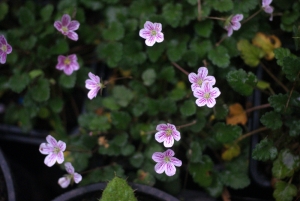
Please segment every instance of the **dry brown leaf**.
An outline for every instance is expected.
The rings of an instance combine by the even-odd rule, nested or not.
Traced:
[[[252,44],[261,48],[266,53],[265,58],[267,60],[272,60],[274,57],[275,56],[273,50],[276,48],[281,47],[281,42],[279,39],[279,38],[274,35],[265,35],[264,33],[258,32],[254,38],[252,40]]]
[[[236,103],[229,106],[229,113],[227,117],[226,118],[226,124],[235,125],[240,124],[245,125],[247,121],[247,116],[245,111],[242,106],[238,103]]]
[[[223,189],[222,196],[222,200],[225,201],[231,201],[230,194],[227,188],[225,186]]]

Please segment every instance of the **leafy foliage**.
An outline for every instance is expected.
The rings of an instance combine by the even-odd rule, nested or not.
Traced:
[[[263,161],[272,160],[276,158],[278,152],[276,147],[273,145],[273,141],[272,140],[264,139],[258,144],[256,146],[252,153],[252,157],[256,160],[257,160]]]

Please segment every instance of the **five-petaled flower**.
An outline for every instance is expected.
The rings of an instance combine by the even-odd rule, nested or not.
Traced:
[[[191,87],[193,92],[197,87],[201,87],[203,82],[210,82],[213,86],[216,82],[215,77],[213,76],[206,76],[208,75],[208,71],[206,67],[200,67],[198,70],[198,74],[192,73],[191,72],[188,76],[189,80],[192,84]]]
[[[6,63],[6,59],[8,53],[9,55],[12,51],[12,48],[7,42],[6,38],[2,35],[0,35],[0,63],[2,64]]]
[[[176,171],[176,170],[175,166],[179,167],[182,165],[182,161],[174,157],[172,157],[176,154],[170,149],[169,149],[164,152],[157,152],[153,153],[152,158],[157,163],[154,168],[157,173],[160,174],[164,172],[165,172],[167,176],[171,176],[175,175]]]
[[[271,6],[270,5],[272,2],[272,0],[262,0],[262,6],[263,10],[267,13],[271,15],[270,16],[269,20],[272,21],[273,19],[273,12],[274,8]]]
[[[194,92],[193,90],[193,95],[197,98],[196,103],[199,107],[206,105],[208,106],[206,107],[212,108],[216,103],[215,98],[216,98],[221,94],[220,90],[216,87],[213,88],[211,83],[209,82],[204,82],[200,88],[196,88]]]
[[[64,160],[63,150],[64,152],[66,148],[66,146],[65,142],[59,140],[57,143],[57,140],[55,138],[50,135],[49,134],[46,138],[46,139],[48,143],[42,143],[39,148],[39,150],[42,154],[49,155],[45,158],[44,163],[49,167],[53,166],[56,162],[57,161],[60,165]]]
[[[235,31],[240,29],[241,25],[240,21],[243,19],[243,14],[238,14],[233,16],[232,16],[227,19],[225,23],[225,27],[224,27],[228,32],[228,36],[229,38],[232,34],[234,29]]]
[[[172,124],[166,123],[168,124],[161,124],[157,125],[156,130],[159,131],[155,134],[155,138],[159,143],[164,142],[164,146],[167,147],[172,147],[174,143],[174,139],[177,141],[179,141],[181,137],[179,131],[177,131],[176,127]]]
[[[89,99],[92,99],[97,96],[97,92],[98,93],[100,89],[104,88],[104,86],[100,81],[100,80],[99,76],[94,75],[93,73],[89,72],[88,77],[89,75],[90,79],[87,79],[85,82],[85,87],[90,90],[87,96],[88,96]]]
[[[64,35],[65,35],[72,40],[77,41],[78,39],[78,34],[73,31],[77,30],[79,28],[80,24],[78,21],[74,20],[71,21],[71,19],[70,15],[66,14],[64,14],[61,19],[61,21],[55,21],[54,26],[54,27]]]
[[[69,174],[64,175],[63,177],[59,178],[58,183],[62,188],[64,188],[68,187],[72,179],[75,183],[79,183],[82,179],[82,176],[79,174],[75,172],[74,168],[70,162],[66,162],[64,165],[66,170]]]
[[[56,65],[56,69],[61,70],[63,70],[66,75],[70,75],[75,71],[79,69],[79,65],[77,61],[77,56],[74,54],[72,54],[68,56],[59,55],[57,61],[58,59],[58,64]]]
[[[164,40],[164,34],[160,31],[162,31],[162,27],[161,23],[153,23],[149,21],[146,21],[144,25],[144,28],[140,30],[139,35],[143,38],[147,40],[145,42],[147,46],[153,46],[155,43],[156,42],[160,43],[161,42]]]

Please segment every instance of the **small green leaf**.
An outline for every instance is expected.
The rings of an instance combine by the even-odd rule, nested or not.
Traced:
[[[256,9],[254,8],[258,5],[258,1],[248,0],[244,0],[237,3],[234,3],[234,7],[232,13],[246,13],[251,10]]]
[[[279,94],[281,93],[274,95],[273,95],[268,98],[268,100],[270,104],[274,109],[277,112],[283,112],[285,110],[285,106],[287,102],[288,98],[289,97],[285,94]]]
[[[204,20],[206,21],[201,21],[195,24],[194,27],[195,32],[200,36],[207,38],[211,35],[212,30],[213,26],[213,21],[211,20]]]
[[[215,107],[215,117],[216,119],[220,119],[220,120],[225,118],[227,115],[229,111],[229,109],[227,105],[225,104],[219,104],[217,103]]]
[[[156,13],[157,8],[152,3],[151,1],[141,0],[136,0],[132,2],[129,8],[129,14],[135,17],[140,18],[144,16],[148,16],[154,13]]]
[[[169,66],[161,68],[161,70],[159,74],[159,78],[162,79],[166,80],[172,83],[174,80],[175,73],[174,68],[175,67]]]
[[[216,138],[219,142],[224,143],[230,143],[237,139],[242,133],[242,129],[238,126],[227,125],[224,123],[216,123],[214,126],[214,131],[216,135]]]
[[[30,87],[30,92],[32,99],[38,102],[42,102],[48,100],[50,96],[50,88],[49,81],[46,79],[42,78],[37,81],[37,82],[31,89]]]
[[[51,47],[50,52],[55,55],[64,54],[68,52],[69,51],[69,47],[67,41],[63,39],[59,39],[55,41],[57,42],[52,46]]]
[[[282,71],[286,74],[286,78],[290,80],[291,81],[295,81],[297,78],[300,71],[300,58],[296,57],[297,58],[291,57],[290,56],[288,57],[283,58],[282,62],[283,66]]]
[[[289,130],[289,135],[293,137],[299,136],[300,134],[300,120],[294,119],[295,120],[288,121],[287,124],[288,125],[290,129]]]
[[[213,163],[211,159],[207,156],[203,156],[202,159],[203,160],[199,163],[190,163],[189,168],[188,170],[191,175],[192,176],[194,181],[202,187],[206,187],[210,186],[213,180],[211,173],[213,167]]]
[[[171,27],[176,28],[179,24],[180,20],[182,16],[182,5],[178,3],[177,4],[167,3],[163,6],[162,11],[163,12],[162,14],[166,21]]]
[[[174,39],[173,39],[169,41],[167,51],[168,58],[172,61],[176,62],[180,60],[184,54],[186,50],[186,42],[185,40],[181,41]]]
[[[114,111],[119,110],[120,106],[116,103],[116,100],[112,97],[103,97],[102,99],[102,103],[104,107],[110,110]]]
[[[222,194],[223,190],[223,186],[224,188],[222,181],[221,183],[220,179],[215,176],[213,177],[213,181],[211,185],[210,186],[206,188],[206,190],[210,196],[217,198],[218,197]]]
[[[234,4],[233,4],[232,0],[211,0],[207,2],[210,5],[216,10],[222,12],[224,12],[232,10]]]
[[[39,69],[36,69],[29,72],[29,74],[30,78],[33,79],[34,79],[39,76],[44,75],[44,72],[43,71]]]
[[[170,98],[164,98],[160,100],[159,103],[159,107],[161,112],[168,114],[172,114],[176,112],[177,108],[175,102]]]
[[[122,39],[124,36],[124,28],[122,24],[122,23],[114,21],[110,23],[108,28],[103,30],[102,31],[103,38],[106,40],[109,40],[114,41]]]
[[[253,90],[257,83],[257,79],[255,75],[251,72],[248,72],[248,75],[244,70],[240,69],[239,70],[231,71],[228,73],[226,78],[230,86],[237,92],[244,96],[248,96],[252,94]]]
[[[110,141],[110,144],[114,144],[114,145],[122,147],[127,144],[128,134],[126,133],[122,133],[117,135],[113,138],[114,139]]]
[[[155,81],[156,77],[156,73],[154,69],[148,69],[146,70],[142,73],[142,77],[144,85],[149,86],[151,86]]]
[[[0,21],[3,20],[8,12],[9,8],[8,4],[4,2],[0,3]]]
[[[132,100],[133,96],[134,96],[132,91],[124,86],[115,86],[113,89],[112,94],[115,100],[119,105],[123,107],[127,107],[131,100]]]
[[[188,3],[192,5],[196,5],[197,4],[197,0],[187,0]]]
[[[270,112],[265,113],[261,118],[260,120],[262,124],[266,126],[266,127],[271,129],[274,130],[275,130],[281,127],[282,126],[281,115],[274,111],[270,111]]]
[[[30,81],[30,77],[27,73],[19,74],[17,74],[19,73],[15,74],[9,79],[8,84],[12,91],[17,92],[15,93],[19,93],[21,92],[26,88]]]
[[[291,54],[290,50],[286,48],[277,48],[275,49],[274,50],[275,58],[277,59],[277,63],[279,66],[283,66],[283,59],[286,57],[290,56]]]
[[[191,43],[190,46],[191,50],[195,51],[200,59],[204,58],[206,56],[207,52],[210,52],[212,48],[213,47],[211,42],[210,40],[206,40],[200,41],[194,39]]]
[[[222,47],[221,45],[217,47],[208,52],[208,57],[212,62],[215,65],[221,68],[227,68],[230,62],[230,57],[229,57],[227,49],[223,46]]]
[[[270,83],[268,82],[264,82],[266,81],[259,80],[257,83],[257,88],[262,89],[260,90],[265,90],[269,88],[270,88]]]
[[[282,181],[279,181],[275,183],[275,189],[273,195],[276,200],[277,201],[292,201],[293,199],[297,194],[297,189],[295,185]]]
[[[230,187],[234,189],[241,189],[246,187],[250,184],[250,180],[247,174],[246,173],[238,172],[234,172],[227,170],[220,173],[220,178],[223,184]]]
[[[64,102],[63,101],[60,97],[57,97],[49,100],[49,105],[51,109],[54,113],[58,113],[62,111]]]
[[[142,167],[141,166],[144,160],[144,157],[142,153],[141,152],[137,152],[131,157],[130,157],[129,161],[132,166],[136,168]]]
[[[186,100],[180,108],[180,111],[183,116],[190,116],[194,114],[195,114],[196,110],[196,105],[194,101],[190,100]]]
[[[238,50],[241,51],[241,56],[245,63],[246,64],[252,67],[256,67],[259,63],[261,58],[263,58],[265,54],[263,50],[262,49],[251,44],[250,43],[248,40],[243,39],[238,42],[237,47]]]
[[[37,41],[37,37],[33,35],[32,35],[25,40],[21,41],[21,48],[24,50],[31,50],[35,45]]]
[[[120,43],[102,43],[97,47],[96,51],[98,55],[97,56],[101,59],[105,59],[108,65],[108,66],[113,68],[117,66],[119,61],[121,60],[123,53],[123,45]]]
[[[128,156],[132,154],[133,152],[134,154],[135,148],[134,146],[130,144],[127,144],[123,147],[122,148],[121,154],[125,156]]]
[[[150,61],[154,63],[155,62],[162,56],[162,54],[166,47],[165,43],[158,43],[153,46],[148,48],[147,49],[147,53],[150,60]]]
[[[73,72],[71,75],[67,75],[63,73],[60,75],[59,80],[59,84],[64,87],[67,88],[73,88],[75,86],[76,80],[76,73]]]
[[[19,21],[20,25],[25,27],[33,25],[35,21],[34,15],[31,11],[31,10],[26,7],[21,7],[19,10],[18,14],[19,18]]]
[[[41,9],[40,14],[42,18],[43,22],[47,22],[50,18],[54,9],[53,5],[51,4],[49,4],[47,5]]]
[[[292,11],[285,11],[282,16],[281,18],[281,22],[284,24],[289,25],[293,24],[299,17],[300,16],[298,12]]]
[[[169,94],[169,96],[172,100],[176,101],[180,100],[184,98],[186,94],[187,93],[185,89],[178,88],[174,88]],[[192,103],[195,105],[195,102]]]
[[[276,157],[278,153],[277,148],[273,145],[273,141],[266,138],[266,139],[261,140],[255,147],[252,153],[252,155],[253,159],[261,161],[274,160]]]
[[[190,148],[187,152],[187,156],[190,160],[191,163],[196,163],[201,162],[202,158],[202,149],[200,143],[198,142],[193,141],[192,143],[191,141]]]
[[[112,123],[116,126],[117,129],[124,130],[128,127],[130,122],[131,122],[131,117],[128,113],[121,111],[113,111],[111,114]]]

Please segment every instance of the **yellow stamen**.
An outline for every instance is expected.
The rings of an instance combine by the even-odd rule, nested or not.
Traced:
[[[71,62],[69,58],[66,58],[64,61],[65,66],[66,65],[70,65]]]

